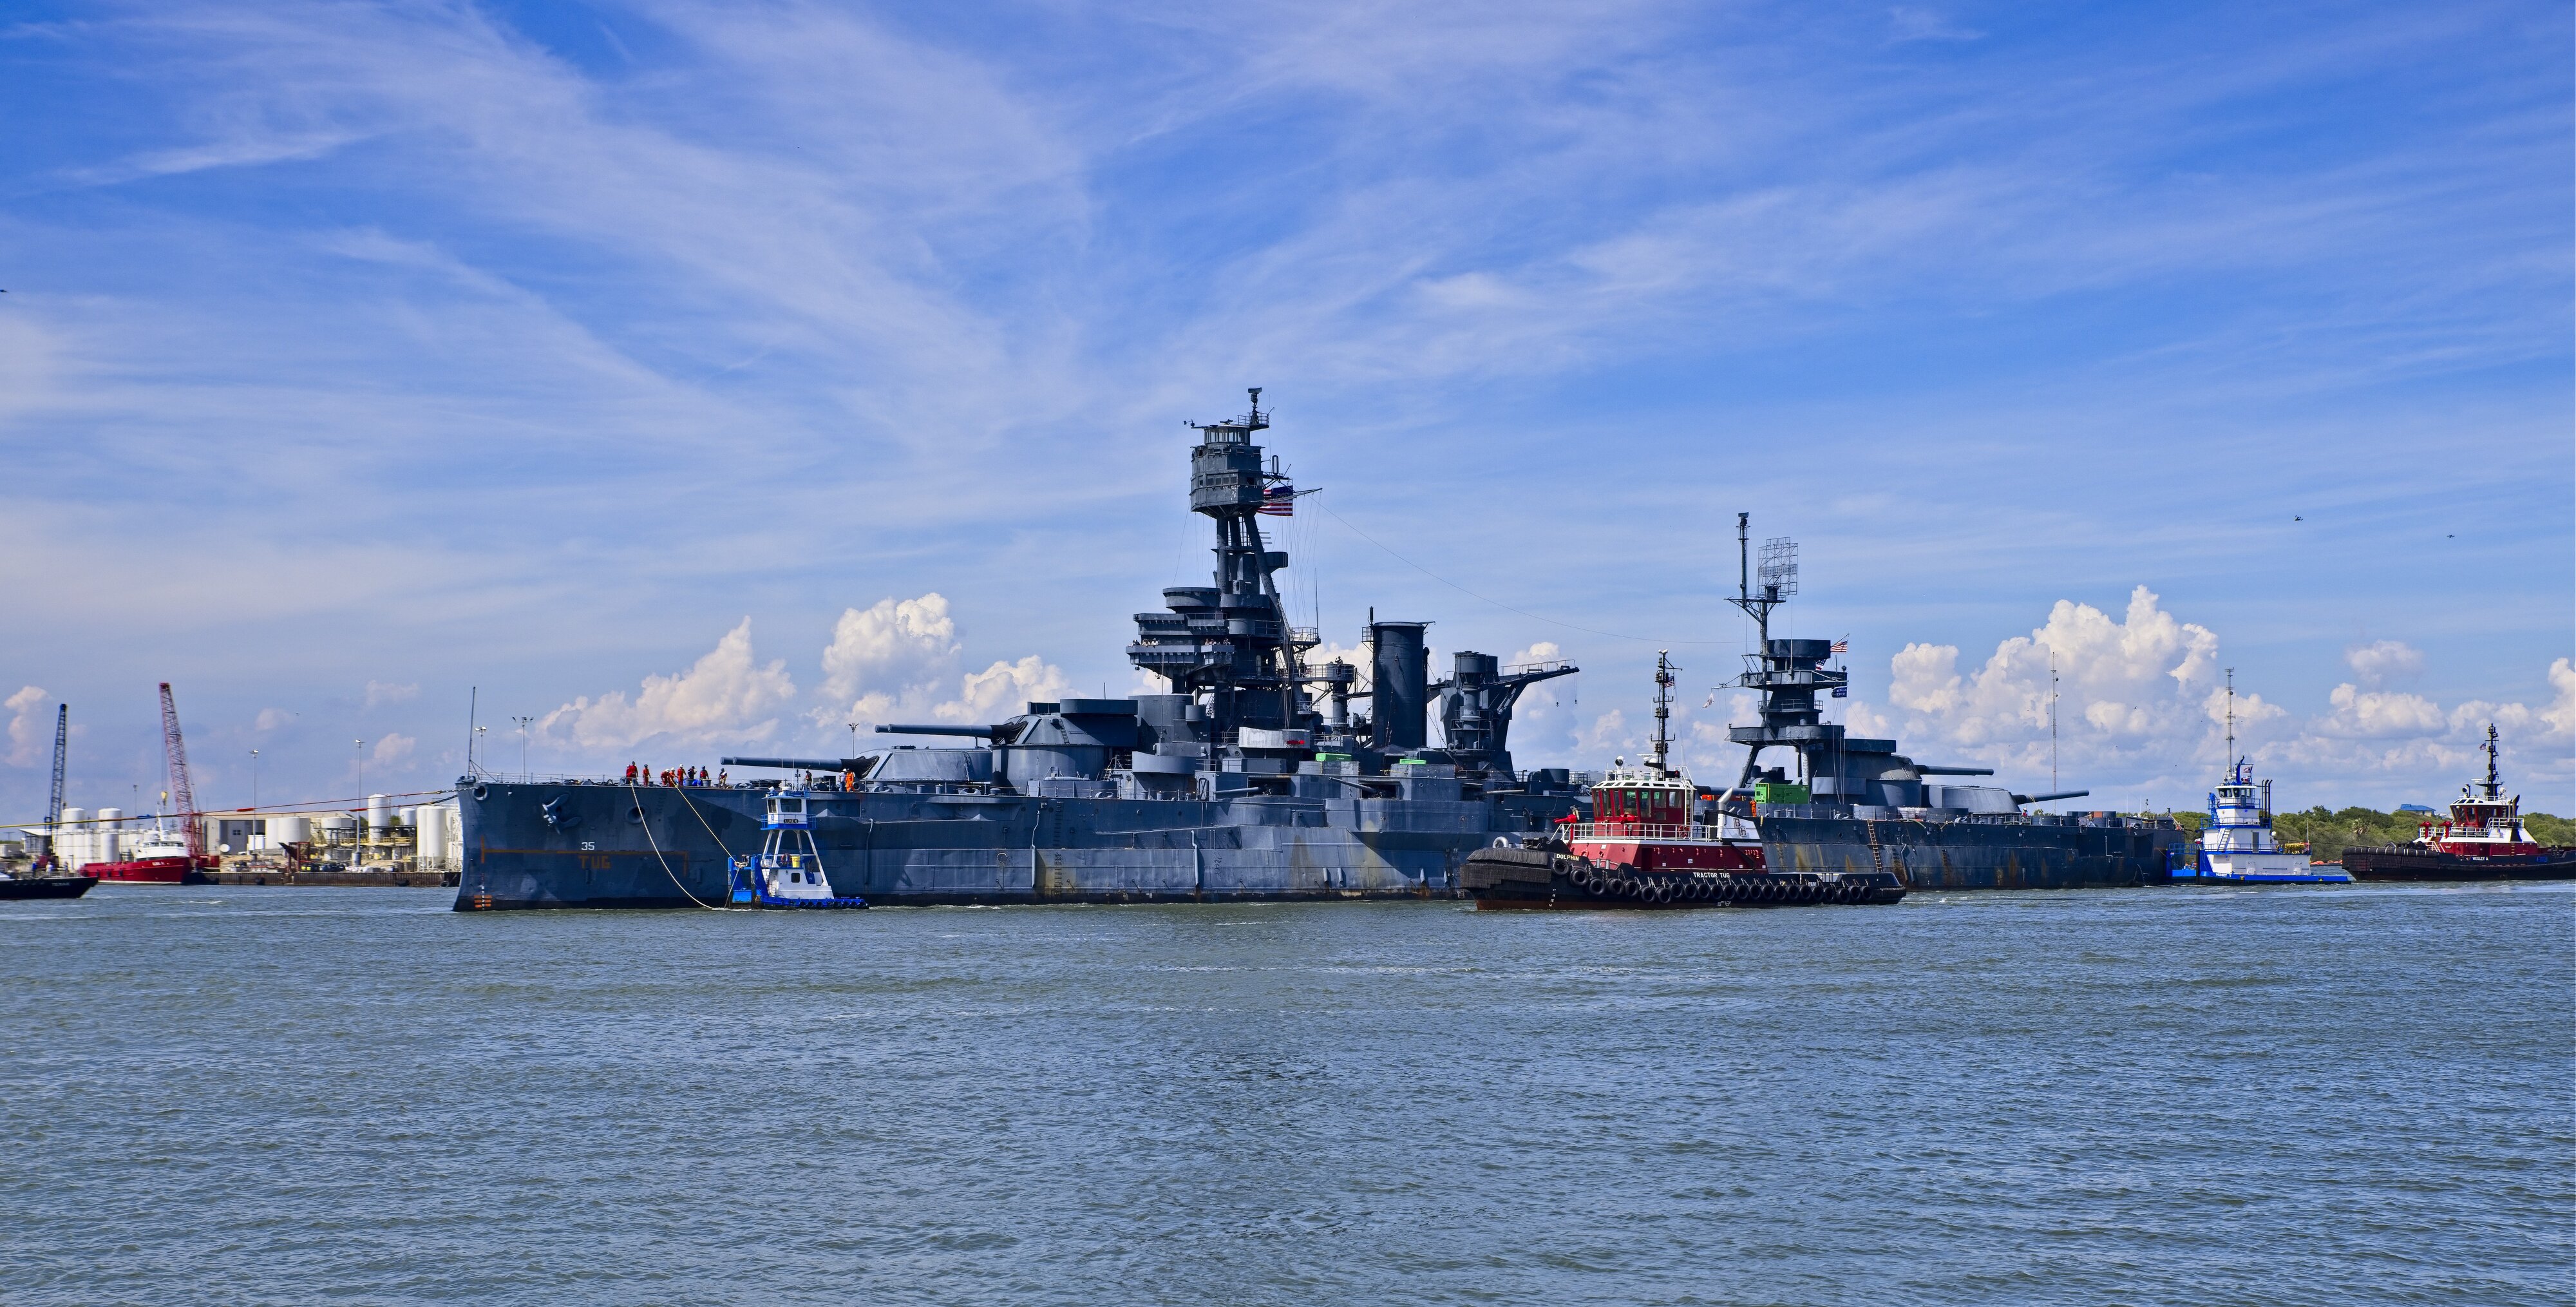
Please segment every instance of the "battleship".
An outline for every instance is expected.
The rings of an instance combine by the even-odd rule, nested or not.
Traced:
[[[1190,454],[1190,507],[1214,526],[1212,584],[1166,588],[1162,610],[1137,614],[1128,660],[1169,687],[1165,692],[1027,703],[1025,712],[988,724],[886,724],[877,731],[909,740],[839,758],[726,756],[726,767],[811,774],[803,813],[829,898],[879,905],[1278,900],[1455,896],[1466,856],[1585,813],[1589,797],[1565,769],[1515,770],[1508,739],[1516,703],[1531,686],[1578,671],[1570,661],[1508,667],[1490,653],[1455,651],[1447,678],[1429,678],[1425,621],[1367,620],[1367,672],[1340,658],[1313,665],[1319,633],[1290,623],[1277,580],[1290,558],[1263,536],[1261,518],[1292,514],[1299,491],[1254,436],[1270,427],[1256,388],[1245,416],[1199,426]],[[741,870],[761,855],[772,795],[795,781],[701,787],[469,775],[458,782],[463,848],[455,908],[466,911],[568,907],[724,907],[742,888]],[[1442,742],[1428,741],[1435,711]]]
[[[1516,704],[1530,687],[1579,670],[1567,660],[1508,667],[1490,653],[1455,651],[1447,678],[1430,680],[1425,622],[1367,618],[1367,672],[1337,657],[1312,666],[1320,635],[1290,622],[1277,579],[1291,560],[1263,536],[1260,518],[1292,514],[1300,491],[1253,437],[1270,426],[1255,388],[1245,416],[1193,427],[1189,503],[1215,530],[1213,583],[1164,589],[1162,610],[1135,614],[1129,662],[1167,685],[1166,692],[1028,703],[1024,712],[990,724],[885,724],[877,732],[942,744],[892,743],[845,758],[725,756],[726,767],[789,772],[789,780],[701,787],[467,775],[458,782],[463,848],[456,909],[726,906],[760,858],[773,794],[802,788],[821,898],[884,905],[1281,900],[1458,896],[1471,854],[1545,846],[1564,823],[1590,821],[1594,794],[1565,768],[1516,769],[1508,741]],[[1748,751],[1742,779],[1722,795],[1700,793],[1696,820],[1715,828],[1736,812],[1757,825],[1768,884],[1831,882],[1922,889],[2018,889],[2166,882],[2183,836],[2169,819],[2023,812],[2024,806],[2086,793],[2026,794],[1950,781],[1990,769],[1927,765],[1821,719],[1818,696],[1848,692],[1828,641],[1770,637],[1770,613],[1796,591],[1794,544],[1766,543],[1760,590],[1751,587],[1746,515],[1739,514],[1739,605],[1761,629],[1739,684],[1762,695],[1760,724],[1729,731]],[[1762,765],[1767,751],[1786,748],[1798,772]]]
[[[1923,764],[1897,751],[1896,740],[1849,735],[1844,725],[1823,721],[1820,698],[1848,697],[1849,672],[1825,665],[1838,650],[1832,641],[1771,637],[1771,614],[1798,591],[1796,546],[1784,537],[1765,542],[1757,579],[1749,547],[1749,514],[1738,513],[1739,583],[1733,603],[1755,621],[1759,640],[1736,684],[1760,695],[1759,723],[1729,729],[1729,740],[1748,749],[1737,785],[1708,802],[1743,803],[1758,825],[1767,866],[1773,874],[1891,872],[1913,890],[2055,889],[2168,883],[2186,835],[2171,819],[2102,812],[2059,814],[2025,812],[2026,805],[2086,797],[2086,789],[2029,794],[1955,779],[1993,775],[1992,768]],[[1787,751],[1786,766],[1763,765],[1772,750]]]

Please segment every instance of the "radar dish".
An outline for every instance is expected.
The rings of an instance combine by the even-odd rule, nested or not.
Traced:
[[[1799,570],[1798,548],[1792,537],[1769,538],[1761,548],[1758,575],[1767,597],[1784,599],[1797,594]]]

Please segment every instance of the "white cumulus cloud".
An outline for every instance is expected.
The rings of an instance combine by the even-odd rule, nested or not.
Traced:
[[[901,721],[983,724],[1020,713],[1029,701],[1058,701],[1073,688],[1062,670],[1034,655],[994,662],[981,671],[963,671],[963,648],[947,599],[934,591],[911,599],[886,598],[865,609],[845,608],[822,655],[824,705],[811,714],[818,725],[832,727],[848,721],[864,725]]]
[[[377,740],[371,752],[371,764],[380,767],[396,766],[410,759],[416,751],[417,739],[397,732],[387,734]]]
[[[1972,672],[1961,672],[1955,645],[1909,644],[1890,659],[1889,713],[1854,702],[1851,720],[1873,734],[1894,734],[1911,753],[1935,762],[1942,748],[2004,766],[2046,765],[2051,703],[2054,694],[2060,749],[2068,760],[2094,761],[2203,739],[2210,721],[2217,638],[2208,628],[2174,618],[2146,586],[2137,586],[2120,618],[2091,605],[2062,599],[2029,635],[2007,638]],[[2240,727],[2285,715],[2255,695],[2238,694],[2235,707]]]
[[[48,696],[41,687],[28,685],[1,702],[12,714],[8,729],[10,745],[8,760],[14,766],[33,766],[42,761],[50,765],[48,750],[51,740],[44,710]]]
[[[776,713],[792,704],[797,691],[782,659],[762,665],[754,654],[750,619],[746,617],[688,670],[674,675],[647,675],[634,697],[615,690],[597,698],[581,697],[547,714],[537,725],[537,736],[591,750],[624,749],[655,740],[694,744],[761,740],[776,732]]]
[[[2415,675],[2424,669],[2424,657],[2421,652],[2399,641],[2382,640],[2346,649],[2345,658],[2362,687],[2377,689],[2393,679]]]

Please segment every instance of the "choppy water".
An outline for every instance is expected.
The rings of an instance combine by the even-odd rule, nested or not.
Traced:
[[[2576,1282],[2576,896],[2561,888],[2169,890],[1916,897],[1900,907],[1618,915],[1475,914],[1454,904],[895,910],[855,914],[449,914],[445,891],[103,888],[84,901],[0,910],[0,1302],[235,1301],[1193,1303],[2565,1302]]]

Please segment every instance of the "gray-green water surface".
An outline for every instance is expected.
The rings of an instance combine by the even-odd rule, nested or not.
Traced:
[[[1640,914],[1478,914],[1456,903],[895,910],[837,914],[653,913],[451,914],[447,892],[104,887],[80,902],[0,905],[0,1302],[1725,1303],[2544,1303],[2576,1291],[2576,895],[2563,887],[2191,889],[1916,897],[1897,907]]]

